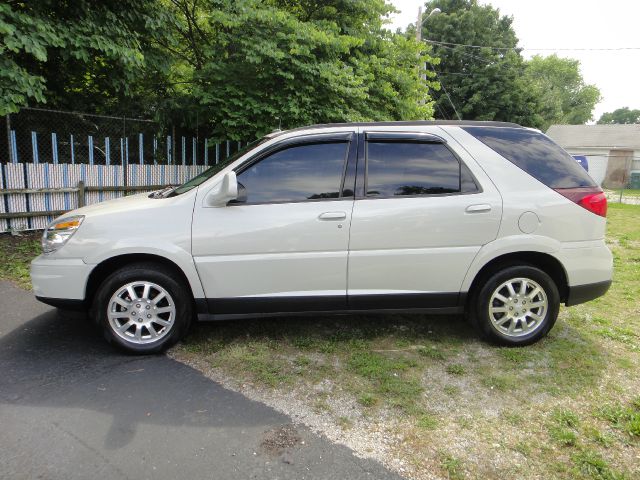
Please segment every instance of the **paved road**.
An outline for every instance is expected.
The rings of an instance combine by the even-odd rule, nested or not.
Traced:
[[[172,479],[326,479],[397,478],[378,463],[355,458],[349,449],[331,443],[306,429],[297,427],[299,442],[284,453],[264,449],[265,433],[292,423],[291,419],[264,405],[222,388],[193,369],[163,356],[133,357],[120,354],[104,343],[87,320],[62,317],[53,309],[35,301],[30,293],[18,289],[5,282],[0,282],[0,478],[5,479]]]

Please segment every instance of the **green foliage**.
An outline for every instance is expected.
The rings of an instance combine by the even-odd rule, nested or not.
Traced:
[[[433,42],[434,53],[440,60],[437,79],[443,87],[435,96],[437,118],[457,118],[453,105],[463,119],[513,121],[523,125],[538,127],[544,123],[539,113],[539,99],[524,78],[525,64],[517,47],[517,40],[512,24],[512,18],[500,15],[500,11],[489,5],[479,5],[477,0],[434,0],[426,2],[426,15],[435,8],[439,8],[443,13],[429,17],[423,23],[422,39]],[[484,48],[471,48],[452,44],[488,46]]]
[[[442,88],[435,96],[437,117],[456,118],[456,112],[465,119],[511,121],[525,125],[545,129],[553,123],[581,124],[591,120],[594,107],[600,99],[600,91],[594,86],[584,84],[577,60],[559,58],[555,55],[547,57],[536,56],[526,63],[517,47],[518,40],[513,29],[511,17],[501,16],[499,10],[489,5],[479,5],[477,0],[434,0],[427,2],[426,16],[433,8],[441,8],[442,14],[426,18],[423,24],[423,38],[434,46],[434,53],[440,60],[437,79],[441,82]],[[475,45],[483,48],[469,47],[464,45]]]
[[[207,131],[220,138],[248,140],[281,126],[285,128],[320,122],[432,118],[433,108],[427,92],[437,84],[419,79],[418,65],[433,61],[416,41],[383,29],[383,17],[394,9],[383,0],[331,0],[324,2],[305,0],[109,0],[94,2],[89,0],[14,2],[0,5],[0,98],[0,114],[18,111],[22,106],[43,103],[61,109],[149,116],[187,126],[208,125]]]
[[[166,66],[166,60],[151,45],[154,39],[166,33],[167,16],[154,0],[114,0],[95,2],[88,0],[71,0],[63,2],[52,0],[41,0],[36,2],[12,2],[0,6],[0,115],[16,111],[28,103],[48,103],[59,108],[80,109],[99,111],[124,103],[124,99],[142,96],[144,72],[151,71],[156,75]]]
[[[207,118],[214,136],[226,135],[233,139],[246,139],[248,134],[261,135],[279,127],[288,128],[314,123],[368,120],[417,119],[431,118],[433,110],[430,101],[422,102],[431,83],[424,84],[418,77],[419,57],[424,62],[433,61],[429,56],[420,54],[421,46],[415,41],[382,29],[381,16],[390,10],[381,0],[354,2],[338,0],[319,3],[306,1],[204,0],[190,10],[191,0],[174,1],[177,30],[181,38],[178,63],[174,67],[174,73],[182,76],[187,83],[187,93],[194,99],[201,118]]]
[[[615,110],[612,112],[607,112],[603,114],[600,118],[597,123],[600,124],[640,124],[640,109],[631,110],[627,107],[623,107]]]
[[[561,58],[554,54],[546,57],[535,55],[526,65],[526,80],[532,87],[541,100],[540,107],[540,114],[543,119],[542,129],[546,130],[551,124],[582,124],[592,119],[592,113],[595,106],[601,99],[600,92],[595,85],[585,85],[580,70],[579,60]]]

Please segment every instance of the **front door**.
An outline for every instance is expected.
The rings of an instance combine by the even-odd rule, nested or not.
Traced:
[[[348,238],[353,204],[353,189],[344,188],[343,179],[351,142],[352,132],[311,135],[285,140],[236,168],[240,196],[237,200],[222,208],[203,207],[200,191],[194,214],[192,244],[194,259],[208,300],[210,312],[216,314],[268,313],[285,311],[345,309]]]

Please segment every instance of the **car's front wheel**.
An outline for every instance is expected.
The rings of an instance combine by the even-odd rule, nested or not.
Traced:
[[[534,343],[546,335],[554,325],[559,312],[560,298],[556,284],[544,271],[532,266],[511,266],[498,271],[489,276],[473,295],[470,307],[472,319],[485,338],[496,343],[507,345],[526,345]]]
[[[107,277],[100,286],[95,296],[92,311],[103,331],[105,338],[111,343],[132,353],[148,354],[161,352],[176,343],[184,334],[188,328],[193,314],[193,303],[188,290],[175,273],[163,266],[150,263],[138,263],[121,268]]]

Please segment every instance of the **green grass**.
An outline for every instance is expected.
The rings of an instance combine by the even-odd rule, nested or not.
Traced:
[[[350,397],[368,423],[384,425],[391,417],[397,429],[389,432],[390,437],[404,435],[395,454],[410,458],[416,469],[440,469],[444,478],[508,478],[611,479],[640,478],[640,396],[640,242],[640,206],[613,204],[609,205],[607,242],[614,255],[614,283],[605,297],[571,308],[563,308],[556,326],[544,340],[526,348],[501,348],[482,343],[461,317],[409,315],[282,318],[196,324],[189,335],[174,351],[174,356],[221,372],[225,377],[258,389],[275,390],[308,402],[310,408],[344,429],[354,428],[350,419],[334,411],[343,396]],[[0,235],[0,278],[9,279],[28,289],[28,262],[39,252],[38,237]],[[526,456],[526,467],[493,465],[497,446]],[[451,447],[464,439],[464,449]]]
[[[41,233],[26,233],[19,236],[15,236],[8,234],[0,234],[0,255],[3,259],[0,262],[0,279],[9,280],[26,289],[30,289],[31,287],[29,272],[29,266],[32,259],[41,253],[40,240]]]
[[[441,465],[442,469],[446,472],[447,476],[450,480],[462,480],[465,478],[462,467],[462,462],[458,459],[452,456],[447,454],[442,454]]]
[[[590,450],[584,450],[573,455],[572,459],[576,465],[575,474],[581,474],[595,480],[624,480],[628,478],[625,474],[615,470],[610,465],[602,456],[595,452]]]
[[[452,375],[456,375],[460,376],[465,374],[467,372],[466,371],[463,365],[459,364],[448,364],[446,368],[446,372]]]
[[[640,439],[640,396],[629,405],[625,405],[618,403],[608,404],[598,407],[595,413],[596,417],[606,420],[613,427],[620,430],[635,439]]]
[[[417,425],[420,429],[433,430],[438,426],[438,421],[437,417],[432,414],[424,413],[418,418]]]
[[[463,478],[467,471],[471,478],[499,476],[490,462],[485,465],[474,453],[447,450],[457,440],[446,433],[458,430],[460,438],[476,439],[487,459],[493,457],[493,444],[500,442],[506,430],[514,432],[515,440],[506,447],[526,455],[528,470],[511,469],[500,473],[504,478],[624,479],[640,472],[615,452],[628,447],[640,455],[637,418],[640,401],[633,403],[624,392],[640,390],[639,347],[640,318],[637,299],[640,295],[640,206],[614,204],[610,205],[607,240],[615,259],[614,283],[607,296],[574,308],[562,309],[558,323],[546,339],[526,348],[498,348],[482,343],[463,320],[457,317],[387,316],[365,316],[265,319],[197,326],[177,351],[178,356],[195,356],[242,381],[277,389],[309,391],[329,378],[333,386],[322,398],[311,397],[323,414],[330,417],[334,395],[351,395],[369,420],[376,421],[379,412],[406,422],[407,438],[399,448],[420,468],[440,467],[448,478]],[[482,413],[488,408],[502,410],[498,417]],[[424,450],[441,452],[430,461]],[[252,345],[250,353],[238,347]],[[451,414],[443,413],[442,405],[446,404]],[[261,344],[269,347],[255,350]]]

